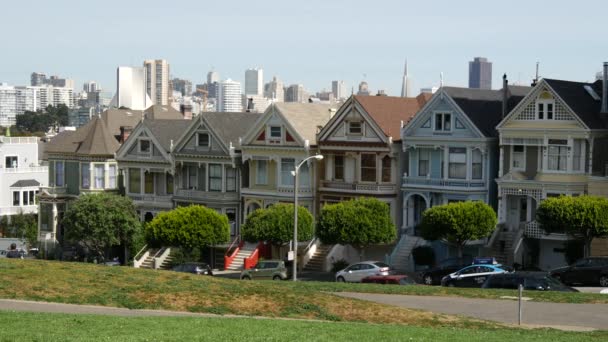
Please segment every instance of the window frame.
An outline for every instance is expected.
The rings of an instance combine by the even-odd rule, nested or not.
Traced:
[[[14,169],[19,168],[19,156],[17,155],[5,155],[5,160],[4,167],[7,169]],[[11,166],[7,166],[7,159],[9,158],[15,158],[16,162],[16,166],[13,167],[11,163]]]
[[[128,168],[128,193],[133,194],[141,194],[141,169],[139,168]],[[136,174],[137,176],[137,192],[134,192],[132,188],[133,188],[132,185],[135,184],[134,181],[135,180],[131,177],[135,177]]]
[[[418,177],[428,177],[430,173],[430,159],[431,150],[429,149],[419,149],[418,152],[418,166],[417,173]],[[421,167],[423,159],[420,157],[424,154],[427,159],[424,159],[426,167],[426,172],[423,174],[421,174]]]
[[[205,132],[197,132],[196,140],[196,144],[197,148],[210,149],[211,147],[211,138],[209,133]],[[207,136],[207,138],[206,145],[201,145],[201,136]]]
[[[12,193],[12,206],[15,207],[21,206],[21,191],[17,190],[13,190]],[[17,200],[17,203],[15,203],[15,200]]]
[[[222,177],[223,172],[222,169],[223,165],[221,164],[213,163],[209,163],[207,167],[208,187],[208,191],[213,192],[221,192],[223,187],[222,185],[223,181],[223,175]],[[219,170],[219,176],[217,175],[213,175],[213,174],[212,170],[217,171],[215,170]],[[211,181],[215,181],[218,185],[219,183],[219,189],[213,186],[212,184],[215,184]]]
[[[527,149],[525,145],[511,145],[511,157],[510,168],[513,170],[523,171],[526,169],[526,165]],[[516,153],[517,155],[521,154],[522,158],[521,163],[523,165],[517,166],[515,166],[515,157]],[[523,147],[521,152],[517,151],[515,151],[515,147],[519,147],[519,146]]]
[[[568,168],[570,147],[566,139],[553,139],[549,139],[546,148],[547,161],[546,170],[550,172],[554,172],[561,173],[568,172]],[[551,168],[551,157],[557,157],[557,168]],[[564,169],[560,169],[560,162],[562,157],[565,158]],[[558,148],[558,152],[556,155],[551,153],[552,148]],[[566,141],[566,143],[564,144],[555,143],[558,140]],[[553,143],[551,143],[552,140],[555,142]]]
[[[348,135],[355,135],[360,136],[358,135],[363,135],[363,122],[361,121],[348,121]],[[357,131],[353,132],[353,127],[354,129],[357,130],[356,126],[354,128],[353,126],[353,124],[359,125],[358,126],[358,133]]]
[[[381,182],[384,183],[391,183],[392,181],[392,158],[389,157],[391,156],[386,155],[381,158]],[[388,166],[384,164],[387,159],[388,161]],[[388,177],[386,180],[385,176],[386,176],[388,175]],[[384,172],[388,172],[388,174],[387,174]]]
[[[268,133],[269,140],[278,141],[276,140],[280,141],[282,139],[283,135],[283,127],[281,126],[271,126],[273,125],[269,126],[269,135]],[[273,135],[273,131],[273,130],[278,129],[278,131],[279,135],[277,136]],[[276,132],[276,131],[274,132],[275,134]]]
[[[467,153],[467,148],[465,147],[449,147],[448,152],[448,179],[461,180],[467,179],[467,166],[468,162]],[[456,164],[461,165],[461,163],[464,167],[464,176],[462,177],[455,177],[452,173],[452,167],[451,169],[452,164]],[[452,162],[451,159],[451,155],[453,154],[464,155],[465,159],[464,162]],[[457,149],[461,150],[460,149],[464,150],[464,153],[460,152],[452,152],[452,150],[456,150]]]
[[[94,189],[105,189],[106,184],[105,179],[106,174],[105,169],[105,164],[101,163],[92,163],[93,167],[93,183],[91,188]],[[101,187],[97,187],[97,181],[98,177],[97,172],[100,166],[102,171],[101,178]]]
[[[373,153],[361,153],[360,156],[360,167],[359,165],[360,173],[360,180],[361,182],[372,183],[376,183],[377,181],[377,154]],[[365,180],[364,177],[364,170],[371,170],[372,168],[371,166],[364,166],[363,164],[364,160],[364,156],[372,156],[374,162],[373,167],[373,173],[374,177],[373,180]]]
[[[139,138],[138,141],[138,153],[141,154],[149,156],[153,155],[152,154],[152,143],[150,139],[144,138]],[[145,142],[148,144],[148,149],[150,150],[146,151],[142,150],[142,143]]]
[[[334,155],[333,157],[334,159],[333,180],[338,180],[343,181],[344,179],[344,155]],[[339,164],[335,161],[340,160],[341,160],[340,166]],[[338,172],[338,169],[340,169],[340,172]]]
[[[280,163],[280,178],[281,186],[289,186],[293,187],[295,179],[291,172],[295,170],[295,158],[281,158]],[[283,181],[287,179],[287,182]]]
[[[471,152],[471,179],[474,180],[480,180],[484,178],[484,160],[482,151],[478,149],[472,149]],[[475,164],[480,164],[479,165],[480,171],[479,177],[475,177]],[[479,157],[479,162],[477,163],[475,161],[475,156],[478,155]]]
[[[155,177],[153,172],[147,171],[144,170],[143,175],[144,173],[144,185],[143,194],[146,195],[154,195],[155,193]],[[152,191],[148,192],[148,186],[150,185],[151,186],[151,190]],[[150,184],[149,184],[148,183],[148,179],[150,180]]]
[[[64,187],[65,185],[65,161],[56,161],[54,162],[55,180],[54,178],[55,183],[55,187]],[[56,167],[61,164],[61,178],[59,178],[59,172],[58,172],[60,168]]]
[[[268,160],[256,160],[255,184],[256,185],[268,185]],[[263,174],[263,177],[259,176]],[[264,167],[262,168],[261,166],[264,165]]]
[[[118,168],[116,164],[109,164],[108,167],[108,181],[107,188],[114,189],[118,188],[117,187],[117,178]]]
[[[555,115],[556,103],[554,98],[549,99],[547,98],[537,98],[535,102],[535,120],[541,121],[556,120]],[[548,108],[551,107],[551,110]],[[542,105],[542,110],[541,108]]]
[[[225,175],[226,173],[225,182],[225,191],[228,192],[236,192],[237,184],[237,169],[230,166],[225,167]]]
[[[91,163],[80,163],[80,185],[81,189],[91,189],[91,176],[90,167]],[[85,174],[86,172],[86,176],[85,178]],[[85,185],[85,181],[86,179],[86,183]]]
[[[452,132],[454,126],[452,118],[452,113],[450,112],[445,112],[437,111],[439,112],[434,112],[433,118],[434,122],[433,129],[434,132],[444,133],[448,133]],[[446,116],[448,119],[449,125],[449,129],[446,129]],[[440,127],[438,127],[438,123],[440,123]],[[438,118],[440,118],[439,122]]]

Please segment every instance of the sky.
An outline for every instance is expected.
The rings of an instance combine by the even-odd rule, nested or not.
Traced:
[[[309,91],[331,90],[331,80],[345,80],[349,91],[365,79],[373,93],[382,88],[390,95],[399,96],[405,58],[415,91],[422,87],[439,86],[441,73],[445,85],[466,87],[468,83],[468,62],[479,55],[493,62],[493,88],[501,88],[501,76],[506,73],[510,83],[529,84],[534,76],[536,62],[540,62],[540,75],[547,78],[592,81],[608,57],[608,17],[608,1],[529,1],[443,1],[323,0],[289,1],[284,0],[252,1],[223,0],[219,1],[184,0],[180,1],[132,0],[78,1],[64,0],[2,1],[0,12],[3,34],[0,40],[0,81],[15,85],[29,85],[30,74],[34,71],[75,79],[78,91],[84,81],[95,80],[107,91],[114,91],[117,66],[141,66],[144,59],[165,59],[170,63],[172,77],[187,78],[195,84],[205,82],[207,71],[216,70],[222,79],[230,78],[243,82],[246,68],[259,67],[264,70],[264,83],[276,75],[285,85],[300,83]]]

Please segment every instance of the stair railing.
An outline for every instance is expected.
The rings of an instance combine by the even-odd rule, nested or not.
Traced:
[[[319,239],[315,237],[309,243],[306,247],[302,256],[301,264],[299,269],[303,269],[317,251],[318,245],[320,243]]]
[[[133,267],[136,268],[140,268],[144,261],[148,258],[149,254],[149,250],[147,245],[145,245],[135,256],[133,259]]]
[[[407,235],[403,234],[396,245],[395,246],[390,254],[391,255],[387,254],[385,256],[385,263],[391,266],[392,267],[393,266],[393,262],[396,258],[396,254],[405,243]]]
[[[243,264],[244,269],[249,269],[254,267],[257,265],[259,258],[260,251],[263,247],[264,243],[263,241],[260,241],[253,252],[247,257],[244,258],[244,266]]]
[[[232,263],[236,257],[241,248],[243,247],[244,241],[240,241],[240,242],[235,248],[235,244],[240,240],[240,236],[236,236],[235,238],[229,246],[224,256],[224,270],[227,270],[229,266],[231,266]],[[235,249],[231,252],[232,247],[233,248]]]
[[[159,255],[155,255],[154,262],[154,269],[160,269],[162,265],[170,254],[171,250],[170,246],[165,248],[163,248],[163,250],[161,254]]]

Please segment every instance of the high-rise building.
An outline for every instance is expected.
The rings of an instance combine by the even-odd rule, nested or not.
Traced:
[[[402,80],[402,84],[401,97],[413,97],[413,89],[411,79],[408,75],[407,59],[405,62],[404,68],[404,72]]]
[[[176,78],[175,77],[172,81],[172,85],[173,91],[179,92],[182,96],[191,96],[192,92],[192,82],[188,80]]]
[[[101,89],[95,81],[88,81],[83,84],[83,91],[87,93],[92,92],[100,91]]]
[[[303,85],[301,84],[293,84],[288,87],[286,92],[285,95],[285,102],[294,102],[303,103],[307,102],[307,95]]]
[[[56,106],[63,104],[70,108],[74,108],[74,97],[72,88],[60,87],[54,87],[50,85],[46,85],[37,87],[31,86],[10,86],[6,84],[0,84],[0,126],[7,126],[16,124],[16,116],[22,114],[26,111],[35,111],[46,108],[49,105]]]
[[[336,81],[332,81],[332,91],[333,95],[336,100],[342,100],[346,98],[347,96],[347,91],[345,83],[343,80],[334,80]]]
[[[41,86],[45,84],[46,84],[47,77],[46,74],[42,73],[34,72],[31,75],[31,80],[30,85],[33,86]]]
[[[220,81],[220,76],[218,72],[214,71],[209,71],[207,75],[207,84],[209,84],[216,83]]]
[[[242,112],[241,86],[240,82],[235,81],[228,79],[217,83],[217,108],[216,108],[218,112]]]
[[[475,57],[474,60],[469,62],[469,88],[486,89],[491,89],[492,77],[492,63],[487,60],[487,58],[479,57]]]
[[[169,82],[169,65],[167,61],[163,59],[157,60],[144,60],[145,76],[146,92],[152,101],[152,104],[163,105],[169,105],[169,99],[171,92]]]
[[[50,85],[54,87],[62,87],[74,89],[74,80],[72,79],[65,78],[61,78],[58,76],[54,75],[49,78],[45,84]]]
[[[256,69],[247,69],[245,72],[245,95],[256,95],[263,96],[263,69],[254,68]]]
[[[16,115],[17,109],[17,97],[15,88],[8,85],[4,83],[0,83],[0,126],[6,127],[10,126],[14,123]]]
[[[359,85],[359,89],[357,93],[357,95],[366,96],[370,95],[368,84],[366,81],[362,81]]]
[[[269,99],[270,99],[274,102],[285,102],[285,93],[284,89],[283,82],[274,75],[272,81],[266,84],[264,88],[264,96]]]
[[[111,105],[117,108],[124,107],[134,110],[145,110],[153,103],[147,93],[146,82],[146,68],[142,67],[117,67],[117,89],[116,94],[112,101]]]

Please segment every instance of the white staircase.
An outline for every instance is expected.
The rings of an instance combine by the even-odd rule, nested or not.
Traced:
[[[243,269],[244,264],[244,260],[245,258],[250,256],[252,252],[256,249],[257,245],[257,243],[251,243],[245,242],[242,247],[237,254],[235,258],[231,264],[227,269],[228,270],[235,271],[239,271]]]
[[[402,236],[391,254],[390,259],[390,266],[394,269],[400,271],[413,271],[413,262],[412,251],[415,247],[426,244],[423,238],[411,235],[402,235]]]

